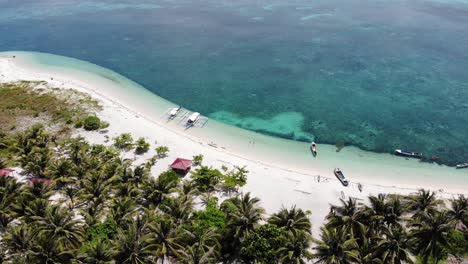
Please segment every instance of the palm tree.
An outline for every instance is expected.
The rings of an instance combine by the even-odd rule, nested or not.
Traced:
[[[60,245],[60,242],[56,240],[46,236],[43,234],[38,234],[34,242],[35,242],[31,251],[31,253],[28,257],[29,263],[36,263],[53,264],[57,263],[64,264],[70,264],[74,256],[74,254],[72,250],[67,249]]]
[[[269,223],[277,226],[287,231],[292,233],[294,235],[300,232],[305,232],[311,234],[311,225],[310,221],[305,212],[301,209],[296,209],[296,206],[293,206],[290,210],[283,208],[277,213],[273,214],[268,220]]]
[[[8,231],[4,237],[3,240],[10,252],[8,253],[13,257],[18,259],[22,259],[22,262],[28,263],[27,259],[29,254],[30,254],[33,247],[36,234],[29,225],[24,223],[21,225],[14,226],[8,229]]]
[[[279,258],[279,263],[283,263],[288,264],[290,263],[305,264],[307,260],[311,260],[313,256],[309,251],[310,246],[310,242],[312,241],[311,237],[308,233],[304,232],[299,232],[294,235],[290,233],[287,233],[287,240],[286,244],[278,249],[276,253],[278,254]]]
[[[78,195],[79,199],[78,200],[88,206],[92,205],[96,207],[107,201],[111,188],[110,182],[108,179],[107,181],[101,178],[94,172],[90,172],[87,176],[80,181],[80,189]]]
[[[26,185],[22,192],[21,191],[21,196],[23,196],[27,199],[32,200],[37,198],[47,200],[54,194],[54,192],[51,184],[46,182],[40,181],[35,181],[30,184]]]
[[[264,209],[259,206],[260,201],[257,197],[251,198],[250,193],[245,193],[247,194],[242,194],[234,200],[234,205],[236,208],[232,214],[229,221],[228,226],[234,229],[236,238],[242,239],[251,231],[256,227],[258,223],[262,218],[263,212],[264,214]]]
[[[246,193],[224,202],[223,205],[229,209],[227,216],[228,222],[226,227],[227,229],[227,235],[225,239],[226,244],[224,247],[224,251],[229,255],[234,258],[238,257],[241,250],[241,245],[245,238],[257,227],[259,222],[262,218],[264,211],[264,209],[259,206],[260,200],[257,198],[251,198],[250,193]]]
[[[154,250],[157,257],[163,264],[166,258],[178,256],[180,251],[182,247],[179,242],[180,238],[181,238],[180,234],[176,228],[174,223],[171,219],[167,218],[160,218],[154,223],[150,223],[149,227],[151,231],[150,235],[151,237],[151,249]]]
[[[145,168],[145,166],[138,166],[134,169],[131,168],[131,162],[127,161],[128,162],[124,162],[119,170],[118,177],[119,175],[119,180],[124,183],[128,183],[133,186],[137,188],[141,187],[143,183],[147,181],[149,177],[149,169]]]
[[[435,193],[423,189],[419,189],[417,194],[411,195],[407,197],[406,207],[409,212],[413,213],[413,217],[419,218],[425,213],[434,211],[437,207],[442,204],[442,201],[437,199]]]
[[[8,226],[9,223],[14,220],[15,215],[12,206],[15,202],[15,198],[12,194],[4,193],[0,198],[0,231]]]
[[[195,185],[192,181],[188,180],[183,180],[178,187],[177,190],[179,194],[180,195],[184,195],[190,197],[192,197],[199,194],[199,192]]]
[[[49,203],[46,199],[38,198],[29,201],[29,197],[21,195],[18,200],[17,204],[14,206],[14,210],[18,217],[22,220],[27,223],[32,223],[36,219],[45,216]]]
[[[133,221],[132,216],[134,216],[137,209],[136,204],[136,203],[132,198],[128,197],[117,197],[112,200],[112,204],[110,214],[111,216],[118,225],[121,226],[125,225],[127,223]]]
[[[66,143],[69,153],[68,153],[71,160],[75,165],[79,166],[86,160],[87,152],[88,148],[89,150],[89,145],[85,140],[83,137],[75,137],[77,138],[73,138],[69,139],[67,143]]]
[[[113,252],[112,252],[110,243],[102,239],[98,239],[95,243],[90,243],[89,246],[85,247],[82,254],[79,255],[78,259],[84,263],[89,264],[108,264],[113,263],[113,257],[112,259]]]
[[[369,200],[370,204],[369,206],[364,205],[364,213],[367,220],[367,225],[370,227],[368,235],[378,234],[384,226],[393,227],[400,227],[401,216],[403,212],[402,206],[400,200],[399,196],[389,196],[385,194],[380,194],[377,196],[369,196]]]
[[[146,223],[139,218],[133,222],[124,229],[118,229],[114,240],[112,246],[113,256],[116,263],[127,264],[137,264],[152,263],[153,257],[151,250],[151,239],[146,230],[147,228]]]
[[[439,211],[434,211],[431,213],[425,212],[421,214],[420,219],[416,219],[413,224],[413,229],[410,230],[410,241],[414,246],[415,252],[421,256],[423,264],[427,264],[430,257],[434,259],[436,263],[443,258],[444,254],[443,249],[449,245],[448,238],[448,234],[453,228],[447,215],[447,211],[437,212]]]
[[[75,209],[77,206],[76,201],[78,197],[79,193],[79,189],[73,186],[69,185],[67,185],[63,190],[62,188],[61,192],[64,196],[64,202],[68,203],[68,208],[71,210]]]
[[[411,264],[413,263],[409,249],[410,249],[409,240],[407,235],[405,231],[401,228],[384,228],[383,233],[383,237],[379,237],[376,249],[377,252],[383,262],[383,263],[396,264],[406,263]]]
[[[190,197],[184,196],[180,196],[176,198],[172,198],[168,199],[166,203],[160,206],[160,208],[174,219],[176,219],[177,224],[182,224],[186,222],[192,212],[193,208],[193,199]]]
[[[45,174],[47,177],[52,179],[60,186],[67,184],[73,183],[76,179],[75,178],[77,175],[76,169],[76,165],[74,163],[67,159],[62,157],[58,159],[51,162],[47,168]]]
[[[0,230],[6,227],[13,220],[16,215],[13,209],[17,206],[18,201],[17,196],[20,191],[22,184],[18,183],[16,179],[7,177],[0,177]]]
[[[79,247],[84,237],[83,223],[80,219],[75,219],[74,215],[66,209],[55,205],[53,205],[46,208],[44,217],[32,217],[36,220],[34,223],[39,229],[38,233],[39,235],[55,241],[62,247],[66,249],[74,249]]]
[[[183,263],[192,264],[200,264],[217,263],[218,260],[216,250],[214,247],[210,247],[206,250],[200,243],[196,243],[190,246],[186,246],[184,251],[182,252],[181,253],[181,260]]]
[[[345,264],[356,261],[358,260],[357,245],[355,240],[346,235],[346,234],[342,229],[322,227],[321,230],[321,239],[314,242],[317,244],[314,248],[315,252],[312,257],[318,260],[314,263],[337,264]]]
[[[463,195],[461,195],[456,199],[451,200],[451,207],[449,211],[448,210],[448,215],[452,220],[455,224],[455,228],[461,231],[466,231],[468,228],[468,199]]]
[[[357,258],[357,262],[361,264],[385,264],[379,258],[375,251],[375,237],[366,237],[360,241],[360,244],[357,249],[358,256]]]
[[[184,230],[188,236],[191,242],[189,245],[185,245],[182,250],[179,250],[181,257],[183,263],[197,264],[212,263],[216,263],[218,260],[220,246],[219,241],[219,235],[214,228],[205,231],[200,235],[191,232],[187,230]]]
[[[332,212],[327,216],[328,220],[327,227],[334,228],[342,228],[344,233],[348,234],[349,238],[354,238],[359,245],[360,240],[363,240],[365,236],[365,223],[367,220],[365,217],[364,211],[357,206],[356,199],[350,197],[347,201],[340,198],[340,202],[343,204],[340,206],[332,206]]]
[[[45,147],[43,148],[33,147],[31,151],[27,154],[21,156],[20,161],[21,165],[26,173],[30,174],[34,177],[38,177],[43,178],[46,176],[45,173],[47,167],[50,161],[51,154],[49,149]]]
[[[142,196],[145,201],[145,208],[150,206],[155,207],[159,205],[173,190],[177,186],[177,182],[168,178],[163,174],[156,178],[150,178],[143,186],[143,192]]]

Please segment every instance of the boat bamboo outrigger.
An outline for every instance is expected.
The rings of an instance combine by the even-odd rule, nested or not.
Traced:
[[[395,152],[395,154],[400,156],[411,157],[421,159],[422,157],[422,153],[415,152],[402,150],[398,149],[396,149]]]
[[[190,127],[194,125],[199,118],[200,117],[200,113],[196,112],[192,113],[188,118],[187,122],[187,126]]]
[[[468,168],[468,163],[464,163],[456,165],[456,167],[457,169]]]
[[[313,143],[312,141],[310,147],[313,155],[316,156],[317,154],[317,149],[316,144],[313,140]]]
[[[179,107],[171,109],[169,119],[173,119],[177,116],[181,109],[181,106],[179,106]]]
[[[342,184],[342,185],[346,187],[350,184],[349,183],[346,179],[343,173],[339,168],[335,168],[334,173],[335,175]]]

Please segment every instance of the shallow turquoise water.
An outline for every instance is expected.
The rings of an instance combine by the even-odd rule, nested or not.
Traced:
[[[349,1],[342,0],[322,1],[217,1],[213,0],[187,1],[104,1],[21,1],[0,1],[0,50],[31,50],[71,56],[105,66],[130,78],[163,97],[221,121],[265,133],[297,140],[353,144],[365,149],[381,152],[404,148],[422,152],[429,157],[435,155],[444,163],[453,164],[468,160],[468,38],[468,4],[464,1]]]

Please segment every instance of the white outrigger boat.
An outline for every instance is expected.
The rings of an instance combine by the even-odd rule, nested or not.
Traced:
[[[456,165],[456,167],[457,169],[468,168],[468,163],[464,163]]]
[[[200,117],[200,113],[196,112],[192,113],[188,118],[187,123],[187,127],[190,127],[194,125],[199,118]]]
[[[313,141],[310,146],[312,153],[314,156],[314,158],[317,154],[317,150],[316,143]]]
[[[169,119],[173,119],[177,116],[181,109],[181,106],[179,106],[179,107],[171,109]]]

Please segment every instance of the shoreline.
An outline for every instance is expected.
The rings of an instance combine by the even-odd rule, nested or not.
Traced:
[[[79,133],[92,143],[105,143],[105,134],[112,138],[119,134],[129,132],[136,138],[141,137],[147,138],[154,148],[156,144],[169,146],[169,157],[159,161],[153,173],[162,172],[176,157],[189,158],[200,153],[205,156],[203,164],[217,168],[223,166],[245,166],[249,171],[247,184],[241,191],[249,191],[262,200],[262,204],[268,212],[276,211],[280,206],[289,207],[293,205],[313,212],[311,220],[316,231],[329,209],[329,203],[337,204],[342,196],[364,199],[370,194],[387,193],[409,194],[420,188],[429,188],[445,198],[451,198],[457,194],[468,193],[468,172],[441,165],[425,164],[387,154],[378,154],[360,150],[354,147],[347,147],[337,153],[333,145],[318,145],[319,153],[317,158],[313,158],[309,149],[309,144],[267,136],[209,120],[207,127],[184,130],[176,124],[165,122],[160,117],[162,112],[175,105],[112,71],[82,61],[53,55],[21,52],[1,52],[0,57],[0,81],[5,82],[19,80],[43,80],[49,82],[51,86],[81,91],[89,94],[103,105],[103,110],[97,115],[110,124],[109,133],[83,132]],[[332,174],[334,167],[341,167],[351,184],[348,188],[343,187]],[[137,158],[137,162],[153,155],[151,152]],[[358,182],[364,186],[364,190],[359,193],[357,186]],[[48,65],[40,60],[56,60]],[[383,175],[374,174],[381,169]],[[6,57],[16,55],[15,59]]]

